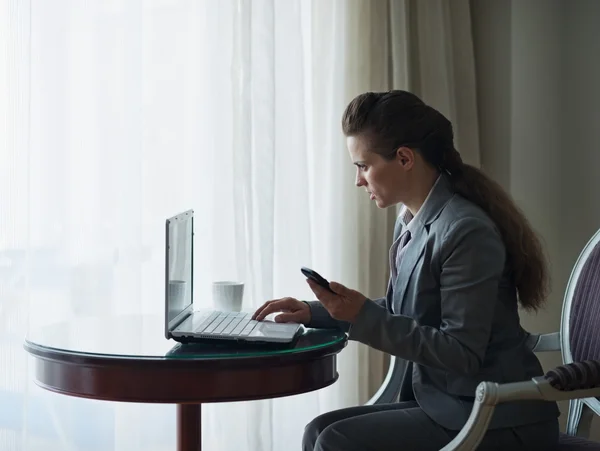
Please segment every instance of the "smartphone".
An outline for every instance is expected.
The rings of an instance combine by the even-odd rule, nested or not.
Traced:
[[[315,271],[309,268],[303,267],[302,266],[301,271],[307,278],[308,278],[312,280],[322,287],[328,290],[333,293],[333,291],[329,286],[329,282],[319,274]]]

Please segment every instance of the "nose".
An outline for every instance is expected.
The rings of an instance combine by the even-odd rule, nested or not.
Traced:
[[[356,180],[355,182],[357,187],[365,186],[365,181],[363,177],[361,175],[359,171],[358,170],[356,176]]]

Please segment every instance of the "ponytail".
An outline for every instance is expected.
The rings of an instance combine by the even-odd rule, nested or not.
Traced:
[[[479,169],[461,161],[457,150],[452,150],[447,160],[448,164],[448,170],[455,192],[483,209],[497,226],[506,248],[509,266],[512,270],[512,277],[517,289],[519,302],[525,310],[536,311],[543,306],[547,298],[550,284],[547,266],[542,244],[526,217],[503,188]]]

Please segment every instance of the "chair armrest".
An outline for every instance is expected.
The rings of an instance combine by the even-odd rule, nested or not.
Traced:
[[[497,404],[505,402],[524,400],[535,400],[556,401],[600,397],[600,360],[590,362],[580,362],[561,366],[549,372],[544,376],[534,378],[530,381],[501,384],[490,382],[482,382],[477,387],[474,406],[466,423],[456,437],[440,451],[471,451],[477,448],[486,432]],[[577,367],[577,372],[573,371]]]
[[[526,340],[529,347],[535,352],[539,352],[560,351],[561,347],[560,341],[561,337],[560,332],[553,332],[555,333],[543,334],[530,334]]]
[[[397,402],[400,394],[402,379],[403,379],[405,366],[404,361],[394,356],[390,356],[390,362],[388,371],[385,379],[380,387],[370,400],[368,400],[364,405],[370,405],[392,403]]]

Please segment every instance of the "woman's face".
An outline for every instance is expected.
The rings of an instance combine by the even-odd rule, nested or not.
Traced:
[[[408,148],[399,148],[393,160],[388,160],[371,150],[370,141],[360,136],[347,137],[347,146],[352,160],[357,169],[356,178],[356,185],[364,188],[379,208],[386,208],[397,204],[403,201],[408,190],[409,176],[409,171],[414,161],[414,153]]]

